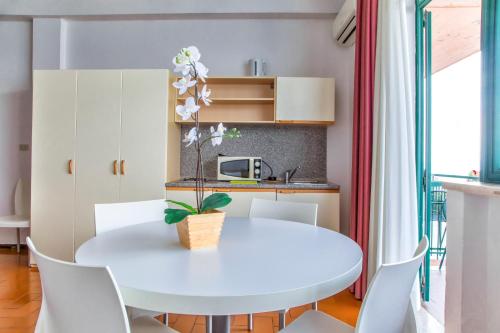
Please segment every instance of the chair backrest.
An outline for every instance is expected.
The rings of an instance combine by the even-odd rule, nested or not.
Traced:
[[[409,260],[391,264],[383,264],[376,273],[371,282],[362,305],[358,319],[356,329],[356,333],[369,333],[373,332],[396,333],[402,332],[410,302],[410,294],[416,278],[417,273],[428,248],[428,239],[424,236],[417,249],[413,257]]]
[[[115,333],[129,333],[130,329],[124,304],[115,281],[108,267],[91,267],[60,261],[39,253],[29,237],[26,241],[36,261],[41,277],[43,295],[41,308],[35,332],[66,333],[66,332],[77,333],[100,332]]]
[[[314,225],[317,223],[317,212],[318,206],[317,204],[296,202],[278,201],[253,198],[252,200],[249,217],[253,217],[270,218],[304,223]]]
[[[17,183],[16,184],[14,195],[14,212],[16,216],[20,216],[25,217],[29,216],[28,209],[27,205],[28,207],[27,197],[25,194],[24,184],[22,180],[23,179],[18,179]]]
[[[159,200],[143,201],[122,203],[102,204],[95,204],[95,220],[96,234],[132,225],[155,221],[163,220],[165,215],[164,211],[167,207],[167,202],[163,199]]]

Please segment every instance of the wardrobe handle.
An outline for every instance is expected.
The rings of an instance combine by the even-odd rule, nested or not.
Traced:
[[[121,160],[120,165],[120,173],[121,175],[125,175],[125,160]]]
[[[70,175],[73,174],[73,161],[71,158],[68,162],[68,172]]]
[[[118,161],[116,160],[114,160],[113,165],[113,174],[116,175],[117,175],[118,163]]]

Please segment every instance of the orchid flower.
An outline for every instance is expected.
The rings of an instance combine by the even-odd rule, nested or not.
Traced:
[[[189,64],[181,64],[177,65],[177,63],[175,69],[174,67],[174,72],[179,72],[184,76],[188,75],[190,73],[191,67]],[[174,65],[175,63],[175,57],[174,59]]]
[[[223,123],[219,123],[219,124],[216,131],[213,126],[210,127],[211,137],[211,141],[213,146],[216,146],[221,144],[223,139],[224,134],[227,129],[223,126]]]
[[[195,85],[196,85],[197,81],[193,80],[191,80],[191,76],[187,75],[189,76],[184,77],[177,81],[173,83],[173,86],[178,89],[179,89],[179,95],[183,95],[187,90]]]
[[[191,46],[186,48],[182,48],[180,52],[174,57],[172,61],[175,66],[174,72],[180,72],[184,76],[185,76],[191,73],[194,74],[193,66],[196,71],[202,74],[201,77],[203,81],[205,77],[206,79],[207,70],[205,66],[199,62],[201,55],[197,47]]]
[[[175,66],[174,71],[175,72],[181,72],[183,76],[185,76],[190,73],[191,68],[190,61],[189,57],[184,53],[186,53],[186,49],[182,49],[173,59],[172,61]]]
[[[200,108],[200,106],[196,105],[195,99],[192,97],[188,97],[186,100],[185,105],[177,105],[176,108],[176,113],[182,117],[182,120],[188,120],[191,116],[192,114],[197,112]]]
[[[204,176],[202,156],[203,146],[210,141],[214,147],[221,145],[224,138],[233,139],[241,137],[240,131],[235,128],[226,129],[222,123],[218,124],[217,128],[210,127],[210,136],[206,135],[201,136],[199,112],[201,107],[200,104],[203,102],[205,106],[209,106],[213,102],[210,98],[211,92],[204,83],[208,76],[208,69],[204,64],[200,62],[201,54],[196,46],[190,46],[182,49],[172,60],[174,67],[174,72],[179,73],[179,79],[172,84],[178,91],[179,95],[184,95],[187,91],[189,94],[185,100],[184,105],[177,105],[175,111],[184,121],[192,119],[195,126],[185,133],[182,142],[186,143],[186,147],[190,146],[195,143],[194,147],[197,153],[195,183],[196,181],[196,200],[197,204],[195,208],[183,203],[172,202],[182,206],[188,211],[178,215],[180,209],[170,209],[166,211],[165,221],[170,224],[180,222],[188,215],[195,214],[200,214],[204,212],[205,202],[211,197],[221,195],[220,193],[212,194],[209,198],[204,198]],[[224,205],[230,202],[231,198],[225,198],[226,202]],[[178,103],[183,99],[176,98]]]
[[[208,77],[207,72],[208,74],[208,69],[203,63],[199,62],[195,62],[194,64],[196,72],[196,73],[200,79],[204,82],[206,81],[204,80]]]
[[[189,46],[189,47],[182,49],[181,52],[188,58],[191,63],[198,62],[201,57],[201,55],[197,47],[195,46]]]
[[[200,98],[204,103],[207,106],[209,106],[212,101],[209,97],[211,93],[211,90],[207,90],[207,86],[205,85],[204,85],[200,94]]]
[[[194,127],[190,129],[190,131],[186,134],[185,135],[185,140],[184,138],[183,142],[187,142],[189,143],[185,146],[187,147],[191,145],[193,143],[198,140],[199,136],[198,137],[198,132],[196,127]]]

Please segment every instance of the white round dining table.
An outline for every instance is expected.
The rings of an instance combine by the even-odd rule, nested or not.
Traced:
[[[339,233],[326,229],[306,224],[265,218],[229,218],[225,220],[218,247],[195,250],[188,250],[180,245],[175,225],[168,225],[162,221],[143,223],[102,233],[84,243],[76,252],[76,262],[80,264],[109,266],[117,282],[126,305],[154,311],[183,314],[213,315],[213,332],[228,332],[228,316],[234,314],[245,314],[281,310],[314,302],[336,294],[351,285],[360,275],[362,268],[362,251],[356,243]]]

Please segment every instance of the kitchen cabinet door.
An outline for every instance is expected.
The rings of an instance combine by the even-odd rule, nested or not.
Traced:
[[[73,236],[75,201],[75,129],[76,71],[68,71],[36,70],[33,74],[33,117],[32,140],[32,169],[31,192],[31,236],[38,249],[43,253],[51,257],[67,261],[73,261],[74,244]]]
[[[276,200],[276,189],[253,189],[231,188],[214,188],[213,191],[216,192],[226,193],[232,198],[232,202],[227,206],[221,209],[221,210],[226,212],[226,216],[231,217],[248,217],[252,200],[254,198],[264,199],[271,200]]]
[[[195,188],[181,187],[177,188],[167,188],[166,193],[166,198],[169,200],[173,200],[183,202],[188,204],[196,208],[196,201]],[[212,189],[205,188],[205,197],[210,196],[208,195],[212,194]],[[169,203],[168,206],[170,208],[180,208],[179,206]]]
[[[280,201],[301,202],[306,203],[314,203],[318,204],[318,218],[317,225],[326,228],[336,231],[340,230],[339,224],[340,214],[339,202],[340,194],[329,190],[278,190],[277,195],[277,200]]]
[[[121,130],[120,151],[120,201],[125,202],[160,199],[165,197],[164,186],[166,179],[167,119],[167,111],[168,71],[164,70],[123,70],[122,85]]]
[[[77,106],[76,167],[76,216],[74,232],[75,242],[75,251],[84,242],[95,235],[94,208],[95,203],[110,203],[117,202],[119,198],[119,189],[120,181],[119,172],[115,172],[114,164],[119,162],[120,142],[121,71],[110,70],[105,71],[92,70],[78,71]]]
[[[335,80],[332,78],[313,78],[291,77],[277,77],[276,105],[276,122],[281,123],[329,124],[333,124],[335,120]]]

